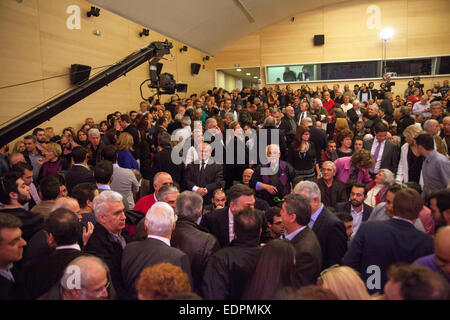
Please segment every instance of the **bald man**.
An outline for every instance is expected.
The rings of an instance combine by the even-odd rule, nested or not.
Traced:
[[[446,226],[441,228],[440,228],[434,240],[434,254],[422,257],[416,260],[414,263],[419,264],[439,273],[444,276],[450,284],[450,226]]]
[[[143,213],[146,214],[153,204],[157,201],[156,196],[156,195],[158,191],[162,186],[167,185],[173,184],[173,180],[170,174],[165,172],[158,172],[154,177],[153,182],[153,186],[155,190],[155,192],[140,199],[139,200],[134,207],[134,209]],[[130,235],[132,235],[131,232]]]
[[[51,288],[49,292],[42,296],[39,300],[101,300],[109,298],[109,292],[110,282],[107,275],[109,271],[107,265],[100,259],[94,256],[82,256],[72,261],[66,268],[60,282]],[[76,271],[79,275],[79,283],[76,282],[74,276]]]

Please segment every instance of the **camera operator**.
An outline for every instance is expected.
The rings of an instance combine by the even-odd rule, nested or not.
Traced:
[[[411,96],[412,95],[415,88],[414,87],[414,80],[410,80],[409,82],[408,80],[408,86],[404,93],[404,98],[408,100],[409,96]]]

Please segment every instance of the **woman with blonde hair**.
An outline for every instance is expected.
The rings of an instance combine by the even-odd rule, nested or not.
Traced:
[[[25,151],[25,145],[23,140],[18,140],[14,145],[14,146],[11,151],[11,155],[13,153],[21,153]]]
[[[122,132],[117,139],[115,145],[117,149],[117,157],[118,165],[123,168],[134,169],[139,170],[139,166],[136,160],[133,156],[131,152],[133,149],[134,140],[132,135],[127,132]]]
[[[64,159],[60,157],[62,153],[61,147],[58,143],[50,142],[45,145],[44,150],[45,161],[41,167],[39,172],[38,179],[38,183],[44,178],[49,175],[54,174],[59,174],[59,172],[68,169]]]
[[[322,271],[318,280],[318,285],[330,290],[341,300],[369,300],[374,299],[369,294],[364,283],[356,271],[349,267],[336,265]]]
[[[423,132],[422,128],[414,124],[409,126],[403,131],[403,135],[405,138],[406,143],[401,147],[401,151],[399,164],[395,181],[397,181],[400,183],[415,182],[423,186],[422,176],[421,172],[422,168],[422,164],[425,158],[419,154],[417,144],[416,146],[415,138]]]

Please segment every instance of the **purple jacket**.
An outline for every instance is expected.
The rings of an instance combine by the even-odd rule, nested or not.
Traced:
[[[336,179],[346,184],[349,179],[351,171],[351,156],[339,158],[338,159],[334,161],[334,163],[336,167]],[[371,181],[371,179],[369,173],[369,169],[359,169],[357,179],[357,183],[367,183]]]

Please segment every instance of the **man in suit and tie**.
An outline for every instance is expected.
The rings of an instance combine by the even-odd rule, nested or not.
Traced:
[[[316,183],[309,181],[302,181],[295,186],[294,193],[304,195],[310,202],[312,214],[308,226],[310,228],[314,231],[319,241],[322,252],[322,269],[325,269],[335,264],[341,264],[344,255],[347,249],[347,236],[344,223],[338,219],[335,215],[328,210],[321,201],[321,195],[320,190]]]
[[[136,283],[143,269],[162,262],[168,262],[180,267],[191,278],[191,272],[189,258],[185,253],[171,246],[170,242],[173,230],[177,219],[173,209],[166,202],[156,202],[147,213],[145,219],[145,229],[147,233],[147,237],[145,240],[132,242],[126,246],[123,252],[121,268],[124,284],[126,289],[132,297],[137,298],[136,287]]]
[[[60,208],[51,213],[45,223],[45,229],[47,236],[47,242],[51,248],[56,248],[48,255],[37,259],[25,265],[22,271],[18,281],[21,293],[21,298],[35,300],[48,291],[62,277],[64,269],[74,259],[83,254],[78,243],[79,237],[81,233],[81,227],[77,215],[68,209]]]
[[[380,169],[389,169],[392,173],[396,174],[398,166],[399,160],[399,149],[397,145],[387,139],[388,127],[384,123],[380,122],[374,126],[375,139],[373,139],[364,141],[363,145],[365,149],[370,151],[374,158],[376,162],[375,167],[371,169],[371,173],[373,177],[378,173]]]
[[[296,120],[297,126],[301,126],[302,124],[303,119],[307,118],[311,118],[311,113],[309,110],[309,106],[308,102],[304,101],[300,103],[300,111],[296,116]]]
[[[295,274],[295,281],[298,286],[303,286],[315,284],[320,273],[322,264],[322,254],[319,242],[314,232],[308,226],[311,216],[311,207],[309,201],[305,196],[298,194],[291,194],[286,197],[281,210],[281,219],[286,229],[286,233],[285,238],[292,243],[296,251],[295,258],[296,271]]]
[[[196,192],[202,196],[204,200],[204,203],[209,203],[213,193],[213,191],[219,188],[224,188],[225,184],[223,173],[223,165],[214,163],[211,157],[212,150],[210,145],[207,143],[202,143],[200,147],[200,164],[192,164],[188,165],[185,176],[185,190],[188,190]]]
[[[423,207],[423,200],[419,193],[411,188],[408,188],[397,192],[394,199],[393,208],[394,215],[393,218],[385,221],[371,221],[363,223],[354,238],[348,251],[345,255],[343,260],[343,264],[351,267],[360,273],[363,281],[373,284],[369,289],[369,293],[382,292],[383,288],[387,281],[387,272],[390,265],[398,262],[411,263],[420,257],[433,253],[433,239],[428,235],[418,230],[414,227],[414,223]],[[371,281],[374,272],[373,266],[376,266],[380,277],[379,281]]]
[[[230,205],[222,209],[216,210],[207,215],[203,216],[201,223],[201,225],[218,239],[221,248],[229,246],[234,237],[233,228],[233,216],[238,212],[246,208],[254,208],[255,201],[254,190],[247,186],[242,184],[234,184],[229,190],[227,196]],[[268,230],[264,212],[255,209],[256,214],[260,216],[263,222],[262,227],[262,231],[260,239],[261,243],[265,243],[271,239],[269,230]]]
[[[73,161],[73,165],[68,169],[65,175],[65,179],[66,185],[69,195],[70,195],[73,188],[75,186],[78,184],[88,182],[95,183],[93,172],[88,168],[87,163],[88,159],[87,158],[87,153],[83,147],[78,146],[72,149],[71,156]]]
[[[364,203],[364,201],[367,197],[367,186],[363,184],[359,184],[355,183],[352,187],[350,195],[350,201],[338,203],[336,207],[336,212],[345,212],[350,213],[353,218],[353,232],[352,237],[356,234],[362,222],[367,221],[369,218],[373,208]]]

